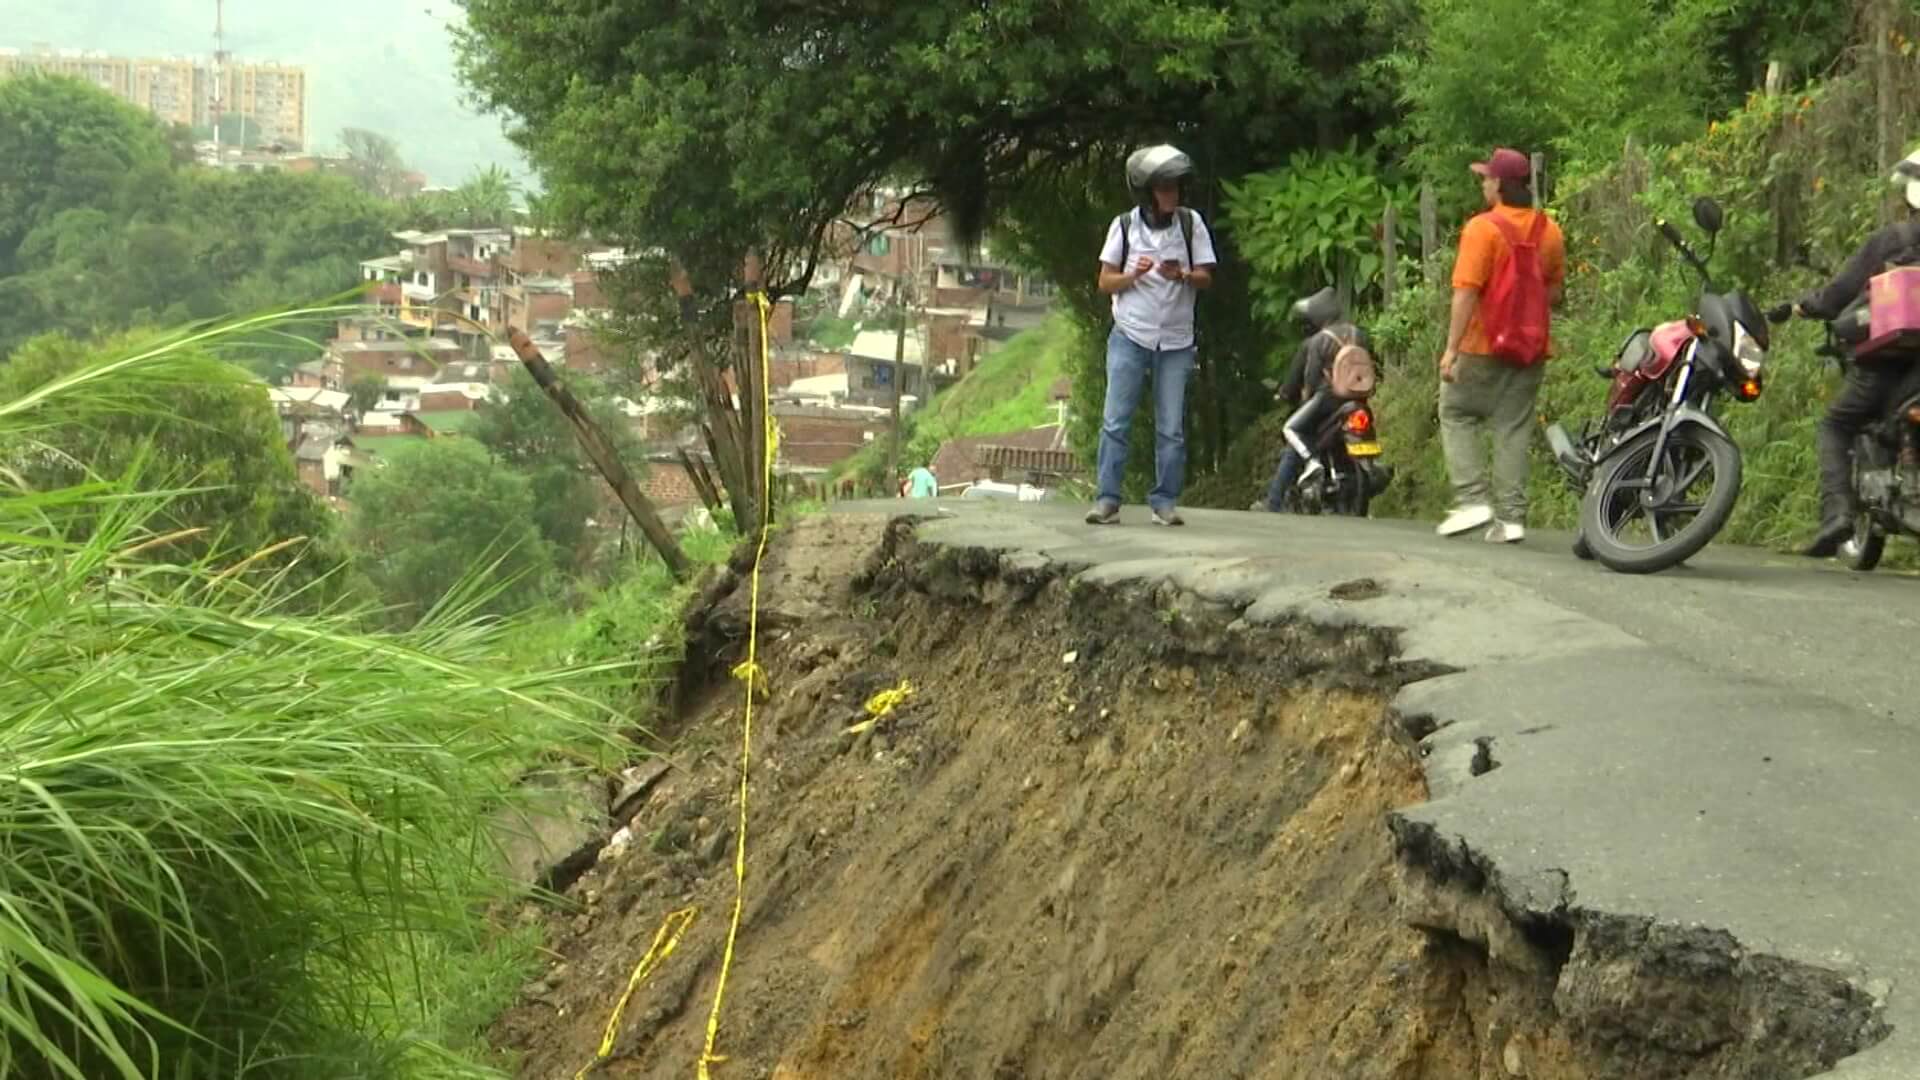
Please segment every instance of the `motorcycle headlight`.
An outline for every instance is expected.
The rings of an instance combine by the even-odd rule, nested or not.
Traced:
[[[1759,374],[1765,363],[1765,351],[1753,337],[1736,321],[1734,326],[1733,354],[1747,376],[1754,377]]]

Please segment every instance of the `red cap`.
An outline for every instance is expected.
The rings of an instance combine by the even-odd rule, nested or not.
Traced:
[[[1470,169],[1478,175],[1499,180],[1512,180],[1525,181],[1531,178],[1531,163],[1528,157],[1516,150],[1505,148],[1495,149],[1488,161],[1473,164]]]

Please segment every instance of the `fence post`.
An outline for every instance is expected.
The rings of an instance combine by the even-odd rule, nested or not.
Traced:
[[[1534,194],[1536,206],[1543,206],[1547,203],[1545,157],[1543,153],[1536,152],[1530,156],[1530,186]]]
[[[1437,202],[1431,184],[1423,183],[1420,188],[1419,201],[1419,211],[1422,249],[1421,254],[1422,275],[1428,273],[1438,250]]]
[[[1785,90],[1785,66],[1780,60],[1771,60],[1767,65],[1763,89],[1765,96],[1770,97],[1778,96]]]
[[[1391,304],[1395,297],[1397,281],[1397,212],[1390,199],[1385,208],[1382,225],[1383,270],[1382,283],[1382,295],[1384,303]]]

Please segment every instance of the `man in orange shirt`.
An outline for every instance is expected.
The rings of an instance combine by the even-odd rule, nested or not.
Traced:
[[[1481,295],[1503,261],[1511,257],[1510,244],[1492,216],[1504,217],[1524,239],[1544,212],[1534,208],[1529,158],[1514,149],[1496,149],[1488,161],[1474,164],[1489,210],[1470,221],[1462,235],[1452,280],[1453,294],[1447,346],[1440,360],[1439,414],[1443,448],[1455,496],[1455,507],[1437,530],[1443,536],[1456,536],[1485,526],[1488,542],[1513,543],[1524,540],[1530,446],[1536,403],[1545,371],[1544,361],[1521,367],[1490,355],[1489,337],[1479,318]],[[1548,217],[1536,256],[1551,305],[1558,302],[1565,275],[1564,237],[1559,227]],[[1485,439],[1490,430],[1492,439],[1491,486]]]

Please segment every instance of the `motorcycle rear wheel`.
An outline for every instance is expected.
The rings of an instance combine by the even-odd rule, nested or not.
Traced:
[[[1842,546],[1840,554],[1852,570],[1863,573],[1870,572],[1877,568],[1883,556],[1888,536],[1872,519],[1870,515],[1863,513],[1857,517],[1854,534]]]
[[[1642,504],[1642,488],[1626,486],[1646,475],[1659,432],[1653,429],[1635,437],[1599,464],[1582,504],[1580,533],[1597,560],[1616,572],[1638,574],[1659,572],[1686,561],[1707,545],[1731,517],[1742,484],[1741,452],[1731,441],[1700,425],[1689,423],[1675,428],[1668,436],[1654,490],[1658,501],[1651,507]],[[1637,521],[1645,524],[1653,542],[1638,543],[1633,527]],[[1710,487],[1700,496],[1700,481],[1711,473]]]
[[[1854,533],[1842,546],[1840,555],[1852,570],[1863,573],[1875,570],[1883,557],[1888,535],[1869,512],[1863,510],[1856,514]],[[1863,436],[1856,441],[1853,463],[1853,489],[1857,494],[1861,489],[1860,477],[1865,468],[1878,457],[1878,447],[1871,438]]]

